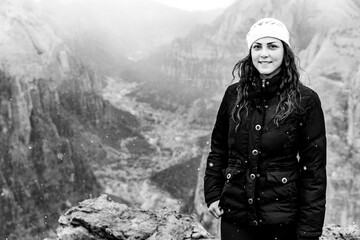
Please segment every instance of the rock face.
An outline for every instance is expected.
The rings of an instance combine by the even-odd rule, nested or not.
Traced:
[[[28,233],[41,239],[56,222],[60,213],[79,201],[100,194],[102,189],[92,170],[91,162],[102,160],[106,154],[103,148],[104,142],[113,146],[120,146],[120,139],[130,135],[137,138],[133,130],[138,122],[132,115],[114,108],[100,96],[102,82],[95,74],[84,66],[46,23],[22,6],[22,1],[12,1],[2,0],[0,4],[0,90],[0,229],[0,239],[28,239]]]
[[[39,229],[45,230],[55,222],[59,212],[64,210],[82,198],[88,198],[90,194],[97,194],[100,188],[80,149],[72,137],[76,136],[76,132],[70,125],[70,119],[64,114],[66,110],[61,106],[59,99],[59,92],[55,89],[73,74],[82,77],[77,68],[70,64],[71,58],[68,50],[50,29],[35,16],[30,14],[16,2],[10,1],[2,1],[0,13],[0,61],[1,65],[0,70],[0,127],[1,131],[0,156],[0,238],[7,238],[22,239],[18,236],[25,237],[29,229],[33,229],[34,233]],[[75,191],[74,186],[80,187]]]
[[[360,107],[359,100],[360,84],[359,80],[360,74],[360,64],[359,60],[360,54],[360,35],[358,30],[360,26],[357,22],[349,26],[332,29],[325,33],[315,35],[315,36],[307,49],[303,51],[301,55],[305,69],[310,79],[305,78],[305,82],[318,92],[321,99],[326,121],[328,148],[328,185],[327,202],[330,207],[327,211],[326,221],[329,223],[338,223],[342,225],[347,225],[353,222],[359,224],[360,214],[359,210],[360,182],[360,178],[359,173],[360,165],[358,160],[360,156],[360,130],[358,126],[360,119]]]
[[[195,216],[186,215],[164,209],[153,211],[140,210],[127,207],[126,205],[113,202],[106,194],[94,199],[90,199],[80,202],[78,206],[72,208],[59,218],[60,225],[57,231],[58,240],[136,240],[175,240],[198,239],[214,239],[201,225],[197,220]],[[338,225],[329,225],[324,228],[323,236],[319,239],[324,240],[354,240],[359,239],[360,235],[358,227],[354,225],[342,228]]]
[[[95,199],[89,199],[82,202],[76,207],[72,208],[59,218],[60,227],[58,229],[58,240],[103,240],[107,239],[118,240],[130,240],[134,239],[141,240],[174,240],[197,239],[212,239],[211,235],[205,231],[201,224],[197,221],[195,216],[191,216],[164,209],[153,211],[138,210],[127,207],[126,205],[113,202],[107,195],[102,195]]]

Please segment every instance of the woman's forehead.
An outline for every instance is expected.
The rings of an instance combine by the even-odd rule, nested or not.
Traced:
[[[278,38],[268,37],[265,37],[258,39],[253,43],[262,44],[277,43],[281,43],[281,40],[277,39]]]

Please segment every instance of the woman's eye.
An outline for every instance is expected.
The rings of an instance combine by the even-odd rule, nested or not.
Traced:
[[[254,44],[253,49],[257,50],[261,48],[261,46],[259,45],[255,45]]]
[[[276,45],[269,45],[269,49],[275,49],[279,47]]]

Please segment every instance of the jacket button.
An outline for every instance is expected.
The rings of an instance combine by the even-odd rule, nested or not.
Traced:
[[[260,174],[256,174],[256,177],[260,177]]]
[[[281,178],[283,179],[281,180],[283,184],[287,183],[288,179],[287,181],[287,178],[283,177],[285,178]]]
[[[249,204],[253,204],[253,199],[251,198],[249,198],[248,201]]]
[[[255,174],[250,174],[250,178],[253,179],[255,179],[256,175],[255,177]]]
[[[256,156],[257,154],[258,156],[258,150],[254,149],[253,151],[252,149],[252,154]]]
[[[261,129],[261,125],[257,124],[255,127],[255,130],[259,131]]]
[[[259,225],[258,224],[258,223],[255,219],[253,222],[254,227],[255,226]]]
[[[227,179],[230,179],[231,178],[231,174],[229,174],[231,173],[227,174]]]

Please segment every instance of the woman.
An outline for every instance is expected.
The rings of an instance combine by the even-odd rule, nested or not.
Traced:
[[[211,214],[216,218],[221,218],[221,240],[258,240],[275,239],[280,240],[317,239],[321,236],[325,212],[326,168],[326,145],[324,117],[319,98],[314,91],[300,83],[294,55],[289,45],[289,33],[284,23],[272,18],[266,18],[260,20],[253,25],[247,35],[246,39],[250,54],[236,64],[233,71],[233,77],[237,73],[240,80],[228,87],[221,103],[211,137],[211,150],[208,157],[204,181],[205,187],[205,199]]]

